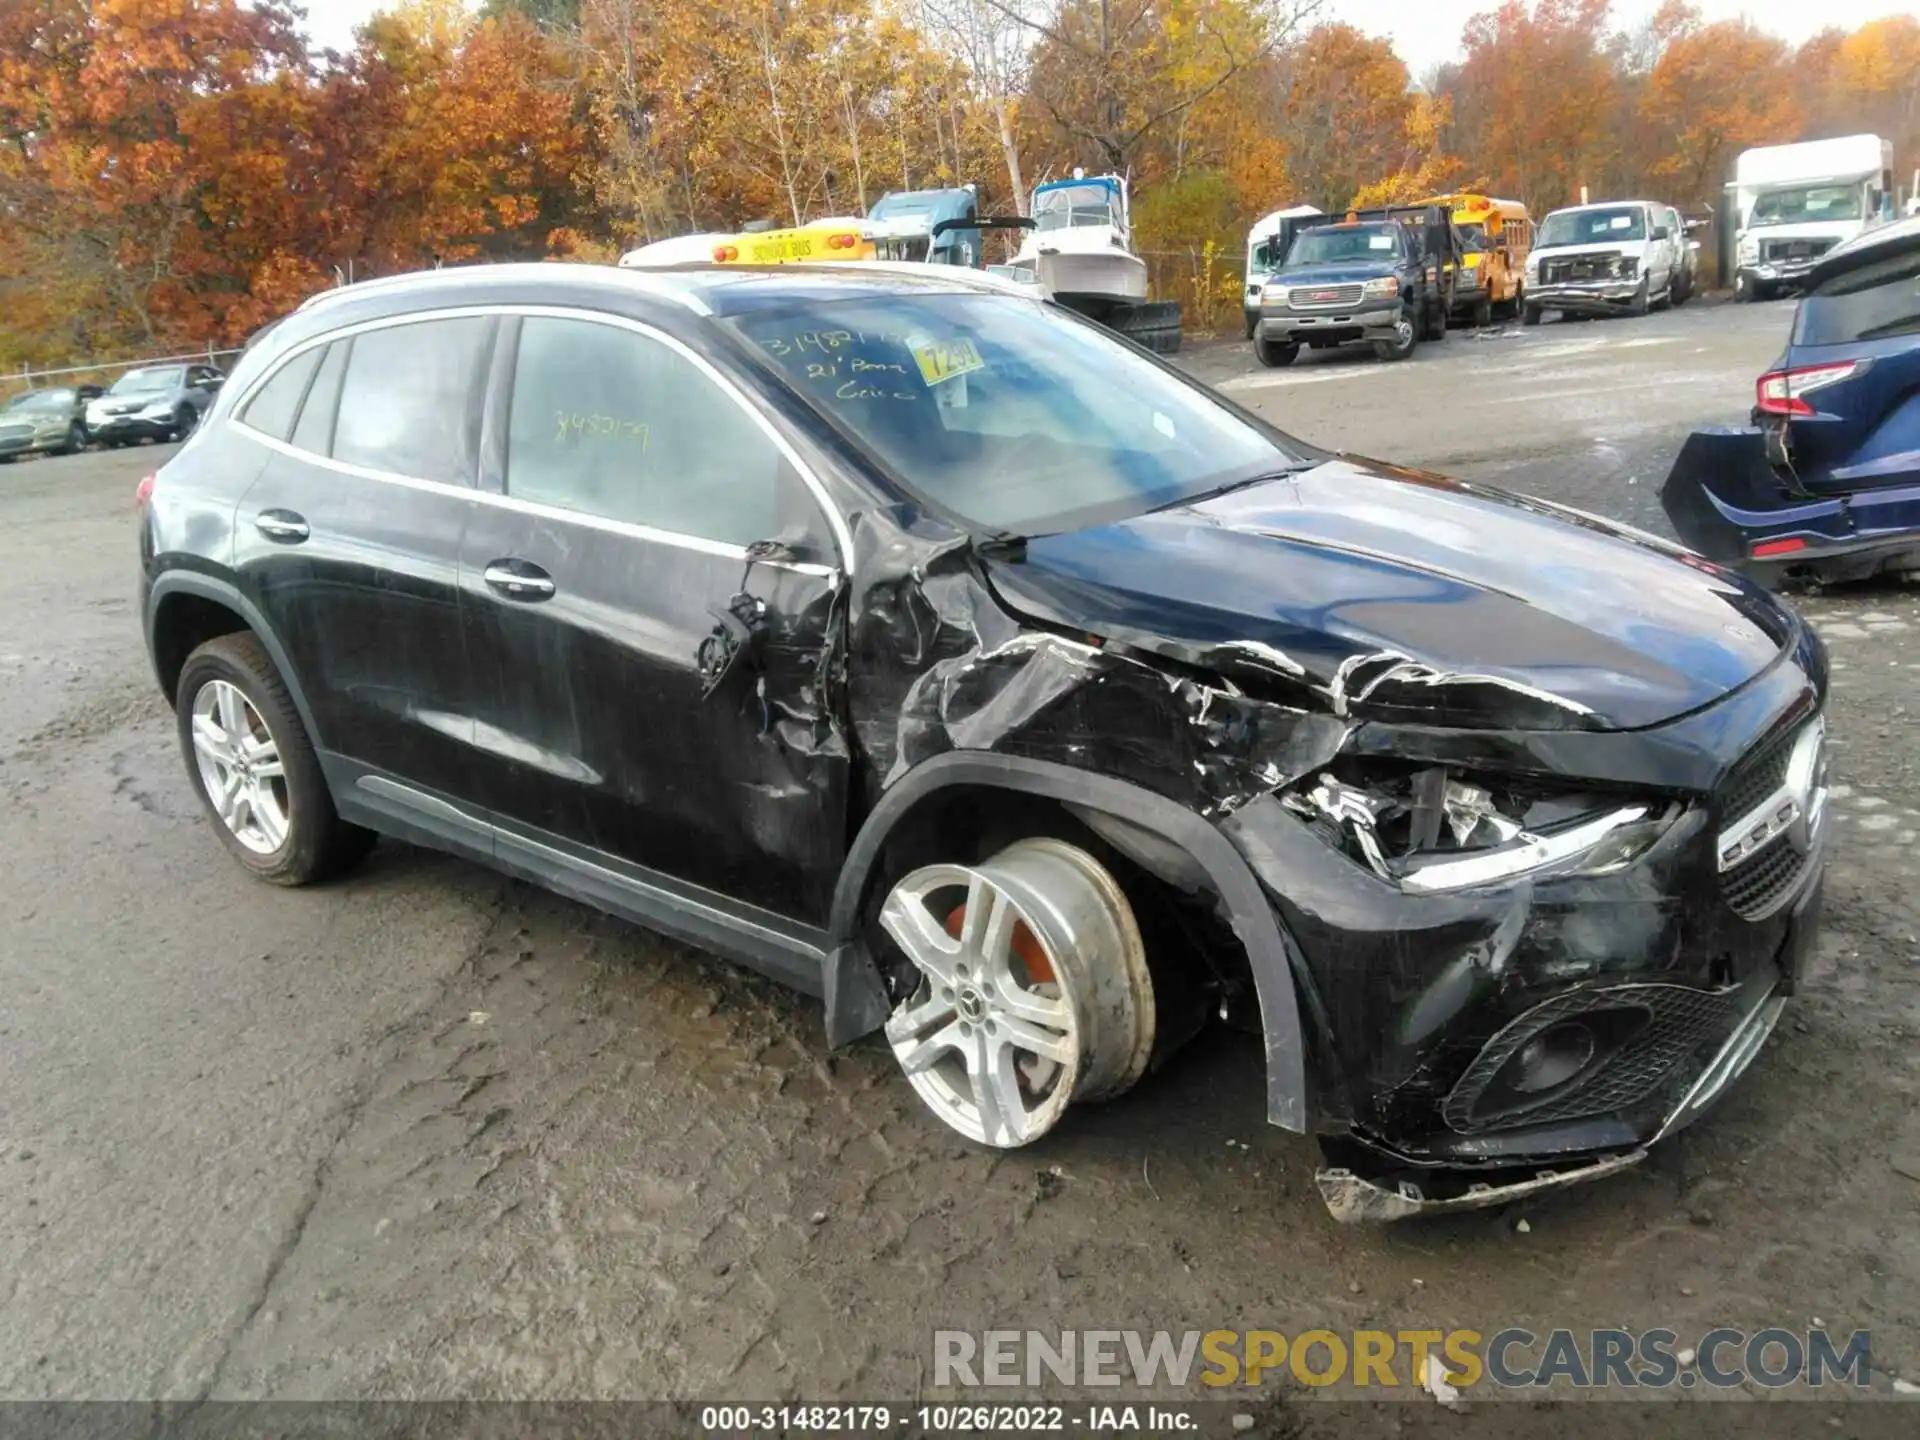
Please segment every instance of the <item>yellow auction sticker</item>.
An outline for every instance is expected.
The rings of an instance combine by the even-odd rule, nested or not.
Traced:
[[[943,341],[931,340],[910,344],[910,351],[926,384],[931,387],[964,374],[985,368],[985,363],[972,341],[964,335]]]

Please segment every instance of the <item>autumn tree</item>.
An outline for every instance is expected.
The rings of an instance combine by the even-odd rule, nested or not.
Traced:
[[[1734,156],[1749,146],[1774,143],[1795,134],[1802,120],[1787,45],[1741,20],[1702,25],[1696,10],[1686,7],[1648,76],[1640,101],[1641,120],[1657,141],[1651,175],[1663,183],[1663,195],[1686,204],[1710,204],[1718,198],[1724,175]]]
[[[1280,116],[1290,173],[1297,188],[1297,200],[1331,211],[1345,209],[1364,187],[1378,187],[1394,179],[1394,199],[1406,198],[1399,191],[1429,189],[1437,177],[1439,112],[1430,98],[1411,92],[1407,68],[1386,38],[1370,37],[1348,24],[1316,26],[1285,54],[1283,73],[1286,95]]]
[[[1465,58],[1450,78],[1448,92],[1452,109],[1448,148],[1465,159],[1497,193],[1521,199],[1537,211],[1576,200],[1581,183],[1596,183],[1613,156],[1608,126],[1617,112],[1618,77],[1605,51],[1609,0],[1508,0],[1497,9],[1472,17],[1463,34]]]
[[[1126,171],[1150,140],[1276,51],[1320,8],[1321,0],[1058,0],[1016,12],[1010,0],[989,0],[1033,31],[1036,38],[1027,101],[1072,158],[1107,170]]]
[[[1841,112],[1848,130],[1876,133],[1891,140],[1907,169],[1920,165],[1920,18],[1910,13],[1868,22],[1839,42],[1831,77],[1837,97],[1844,97]]]

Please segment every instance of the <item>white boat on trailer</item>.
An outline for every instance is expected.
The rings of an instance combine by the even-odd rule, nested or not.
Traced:
[[[1031,224],[1011,262],[988,268],[1009,278],[1035,285],[1051,298],[1161,354],[1177,353],[1180,341],[1180,302],[1149,302],[1147,264],[1131,249],[1128,187],[1124,178],[1113,174],[1088,177],[1077,169],[1071,178],[1040,184],[1033,192],[1029,209]]]

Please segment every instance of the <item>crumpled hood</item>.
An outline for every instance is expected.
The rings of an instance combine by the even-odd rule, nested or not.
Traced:
[[[1796,630],[1791,613],[1755,586],[1604,521],[1492,489],[1347,456],[1300,473],[1190,505],[1027,542],[1023,556],[995,555],[985,565],[1005,602],[1039,620],[1217,671],[1252,691],[1355,716],[1473,726],[1626,729],[1655,725],[1710,704],[1750,681],[1773,662]]]

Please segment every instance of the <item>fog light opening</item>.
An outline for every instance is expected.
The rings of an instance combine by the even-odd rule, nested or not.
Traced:
[[[1507,1082],[1509,1087],[1519,1094],[1531,1096],[1555,1089],[1576,1078],[1592,1063],[1598,1048],[1595,1036],[1584,1023],[1569,1021],[1555,1025],[1528,1040],[1510,1062],[1511,1075]]]

